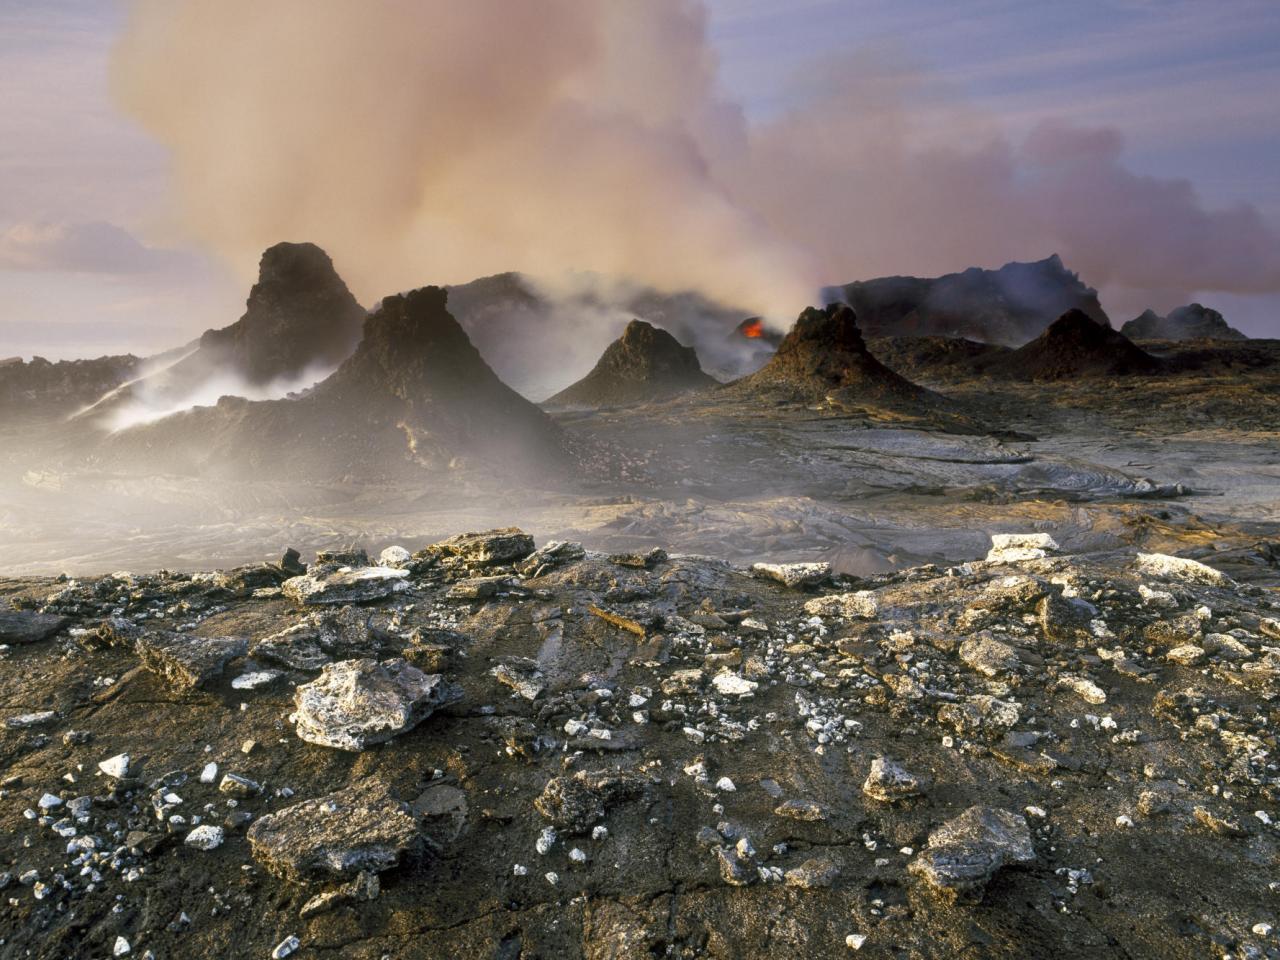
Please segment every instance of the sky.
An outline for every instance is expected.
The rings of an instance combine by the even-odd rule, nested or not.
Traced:
[[[993,130],[1017,144],[1047,120],[1122,132],[1124,166],[1143,177],[1188,180],[1205,207],[1253,206],[1272,229],[1280,229],[1280,3],[1268,0],[1082,0],[1067,4],[1026,0],[706,0],[707,28],[719,89],[753,121],[768,123],[805,100],[833,63],[874,62],[908,70],[926,93],[914,106],[920,123],[937,116],[939,132],[958,122]],[[52,359],[162,351],[239,317],[247,290],[246,277],[195,240],[174,199],[173,156],[119,107],[109,79],[112,50],[124,26],[126,7],[103,0],[0,0],[0,356],[41,354]],[[1280,294],[1195,293],[1252,335],[1280,336]],[[1129,318],[1102,291],[1117,323]],[[1054,251],[1028,249],[1021,257],[1035,260]]]

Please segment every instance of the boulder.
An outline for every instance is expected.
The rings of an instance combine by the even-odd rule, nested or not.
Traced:
[[[297,735],[306,742],[356,752],[411,730],[441,705],[452,701],[460,695],[439,674],[427,675],[400,658],[380,662],[370,659],[349,660],[326,665],[316,680],[298,687],[295,693],[295,722]]]
[[[878,801],[890,803],[922,794],[929,784],[928,779],[910,772],[897,762],[887,757],[881,757],[874,760],[862,788],[864,794]]]
[[[383,599],[395,593],[408,589],[408,571],[389,567],[372,566],[356,568],[343,567],[327,572],[320,572],[294,577],[285,581],[282,587],[285,596],[301,606],[329,604],[363,603]]]
[[[789,588],[794,589],[815,586],[827,580],[831,574],[830,564],[825,562],[778,564],[757,563],[752,565],[751,571],[757,578],[774,580]]]
[[[995,534],[991,536],[992,545],[986,557],[987,562],[1007,563],[1044,558],[1060,549],[1058,545],[1050,535],[1043,533],[1026,533],[1022,534]]]
[[[23,610],[16,611],[0,610],[0,644],[22,645],[41,641],[55,634],[70,622],[68,618],[56,615]]]
[[[379,872],[395,867],[404,856],[417,851],[422,841],[418,825],[406,804],[392,797],[385,784],[375,780],[362,780],[332,794],[298,803],[258,819],[246,833],[255,859],[275,875],[297,883],[352,878],[364,871]]]
[[[980,900],[991,878],[1004,866],[1031,863],[1036,857],[1025,817],[998,808],[974,806],[930,833],[927,849],[908,866],[911,873],[922,878],[934,894],[944,901]]]

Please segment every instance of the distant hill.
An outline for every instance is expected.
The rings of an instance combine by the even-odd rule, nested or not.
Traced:
[[[1044,260],[1026,263],[1011,262],[996,270],[973,268],[935,278],[885,277],[827,288],[823,293],[828,302],[845,302],[854,308],[863,331],[867,337],[939,336],[1018,346],[1040,335],[1057,317],[1076,308],[1100,323],[1111,325],[1094,289],[1087,286],[1055,254]]]
[[[626,327],[622,336],[611,344],[588,375],[546,401],[547,406],[572,407],[596,407],[657,400],[692,391],[719,385],[718,381],[703,372],[694,348],[684,346],[669,333],[641,320],[633,320]]]
[[[1124,335],[1132,339],[1165,340],[1213,339],[1224,340],[1247,340],[1248,336],[1229,326],[1221,313],[1198,303],[1193,303],[1175,309],[1163,318],[1149,309],[1138,317],[1125,323],[1121,330]]]
[[[1090,377],[1109,377],[1157,373],[1162,369],[1160,361],[1143,351],[1122,334],[1080,310],[1071,310],[1055,321],[1036,339],[1015,350],[1002,354],[986,365],[987,372],[1012,379],[1033,380],[1057,380]]]

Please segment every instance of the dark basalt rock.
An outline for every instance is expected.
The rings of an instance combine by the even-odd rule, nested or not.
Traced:
[[[827,399],[889,401],[930,404],[943,402],[943,398],[906,380],[885,366],[867,350],[854,311],[845,304],[833,304],[823,309],[809,307],[802,313],[773,356],[761,370],[732,384],[729,389],[735,392],[786,393],[795,398],[812,402]]]
[[[55,634],[69,622],[68,618],[56,615],[39,613],[32,611],[14,611],[0,610],[0,644],[22,645],[41,641]]]
[[[631,320],[622,336],[607,348],[596,365],[588,375],[549,399],[548,405],[594,407],[655,400],[716,385],[717,381],[702,371],[693,348],[684,346],[671,334],[642,320]]]
[[[1020,348],[997,358],[986,368],[993,374],[1013,379],[1034,380],[1058,380],[1085,377],[1107,377],[1154,374],[1162,369],[1160,361],[1140,349],[1125,336],[1079,310],[1071,310],[1059,318],[1039,337]]]
[[[912,337],[935,336],[962,338],[1012,346],[1019,345],[1040,334],[1054,319],[1069,310],[1078,309],[1102,324],[1109,322],[1095,292],[1064,266],[1056,253],[1045,260],[1027,263],[1011,262],[994,271],[974,268],[936,278],[888,277],[850,283],[823,291],[829,300],[843,301],[854,308],[867,337]]]
[[[1125,323],[1121,330],[1124,335],[1132,339],[1173,340],[1206,339],[1231,340],[1244,340],[1249,339],[1246,335],[1228,325],[1222,314],[1197,302],[1174,309],[1164,318],[1149,309],[1138,317]]]

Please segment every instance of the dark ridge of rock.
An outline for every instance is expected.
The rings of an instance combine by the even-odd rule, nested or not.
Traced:
[[[773,356],[762,369],[730,385],[729,389],[735,392],[784,394],[798,400],[816,402],[830,399],[845,403],[861,400],[933,404],[945,399],[912,383],[885,366],[868,351],[859,328],[854,310],[844,304],[833,304],[822,309],[810,307],[802,313]]]
[[[703,372],[694,349],[683,345],[672,335],[642,320],[632,320],[625,329],[623,335],[607,348],[593,369],[583,378],[545,401],[549,406],[596,407],[656,400],[717,385],[718,381]]]
[[[1194,303],[1174,309],[1164,318],[1149,309],[1138,317],[1125,323],[1120,332],[1131,339],[1160,340],[1187,340],[1196,339],[1245,340],[1249,339],[1245,334],[1229,326],[1221,313],[1198,303]]]
[[[138,399],[162,407],[180,405],[200,393],[204,385],[229,378],[250,387],[268,387],[273,384],[289,384],[310,373],[320,377],[350,355],[359,339],[365,313],[336,272],[329,256],[318,246],[308,243],[278,243],[263,252],[258,279],[251,289],[242,318],[227,327],[205,331],[191,351],[145,377],[103,397],[90,414],[109,423],[113,412]]]
[[[332,374],[302,397],[256,402],[224,396],[215,407],[197,408],[115,434],[103,444],[131,468],[162,469],[223,475],[304,475],[309,477],[390,476],[430,469],[443,471],[475,459],[497,463],[513,471],[553,468],[566,457],[564,435],[549,417],[499,380],[447,310],[445,289],[426,287],[386,298],[364,324],[364,335],[354,353]]]
[[[361,323],[365,314],[337,273],[329,256],[319,247],[310,243],[279,243],[265,250],[260,262],[259,278],[250,291],[244,315],[236,323],[219,330],[210,330],[201,337],[199,349],[221,354],[220,360],[255,384],[265,384],[277,379],[296,377],[312,367],[331,367],[349,356],[359,339]]]
[[[823,291],[828,300],[845,302],[852,306],[867,337],[939,336],[1018,346],[1041,334],[1057,316],[1077,308],[1102,324],[1110,324],[1094,290],[1081,282],[1077,274],[1066,269],[1057,253],[1044,260],[1026,263],[1011,262],[996,270],[973,268],[935,278],[889,277],[853,282]]]
[[[1084,377],[1110,377],[1158,373],[1162,368],[1160,361],[1140,349],[1121,333],[1097,321],[1080,310],[1071,310],[1058,319],[1039,337],[1020,348],[1002,356],[987,366],[991,373],[1013,379],[1034,380],[1057,380]]]
[[[27,363],[16,357],[0,361],[0,411],[11,413],[61,415],[92,403],[104,394],[115,389],[137,374],[143,360],[133,355],[117,355],[90,359],[52,362],[38,355]]]

